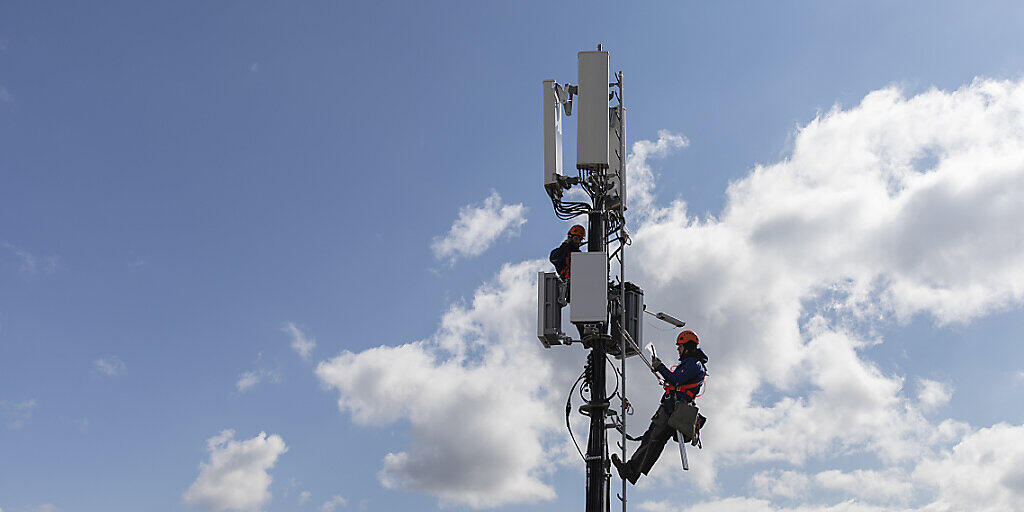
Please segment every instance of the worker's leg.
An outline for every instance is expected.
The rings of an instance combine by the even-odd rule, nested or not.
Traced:
[[[667,442],[672,436],[675,431],[672,427],[668,425],[668,416],[670,415],[666,410],[664,406],[659,407],[658,414],[664,415],[656,421],[651,421],[658,426],[651,434],[647,449],[642,460],[639,463],[638,469],[642,474],[647,475],[660,456]]]
[[[656,461],[668,438],[663,439],[666,429],[670,437],[672,428],[667,425],[668,414],[665,409],[665,405],[660,405],[652,419],[650,425],[641,438],[641,443],[628,462],[624,465],[631,474],[646,473],[643,469],[645,468],[645,461],[653,455],[653,460]],[[653,465],[653,461],[649,464]]]

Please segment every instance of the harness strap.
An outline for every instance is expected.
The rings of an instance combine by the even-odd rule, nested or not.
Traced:
[[[689,390],[704,383],[704,377],[701,380],[693,383],[687,384],[676,385],[666,384],[664,388],[666,392],[677,391],[685,392],[691,398],[695,397],[695,393]]]

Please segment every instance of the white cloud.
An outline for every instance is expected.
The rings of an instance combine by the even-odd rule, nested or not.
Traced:
[[[303,490],[305,491],[301,491],[299,495],[298,502],[301,505],[307,503],[311,498],[311,492],[309,491]]]
[[[270,487],[272,480],[269,471],[275,464],[279,456],[289,450],[279,435],[269,435],[262,431],[254,438],[242,441],[234,440],[234,430],[222,430],[219,434],[207,440],[207,449],[210,453],[209,461],[200,464],[200,473],[196,480],[183,495],[183,500],[187,505],[215,512],[227,510],[249,511],[256,512],[271,498]]]
[[[649,512],[669,510],[680,510],[684,512],[894,512],[901,511],[906,512],[906,509],[896,509],[861,503],[854,500],[850,500],[833,504],[800,505],[791,507],[774,505],[767,500],[746,497],[732,496],[732,497],[712,499],[688,507],[684,507],[667,501],[646,501],[639,504],[637,509]]]
[[[914,489],[906,473],[898,469],[891,468],[885,471],[863,470],[855,470],[851,472],[845,472],[838,470],[828,470],[816,474],[814,478],[816,483],[828,489],[842,491],[850,495],[864,499],[883,502],[896,501],[905,501],[911,498]]]
[[[758,496],[769,498],[777,496],[789,498],[794,498],[804,495],[808,488],[810,480],[806,474],[794,471],[776,470],[770,470],[755,474],[751,479],[751,485]]]
[[[315,340],[304,333],[292,322],[288,322],[281,330],[288,334],[292,340],[290,345],[302,358],[306,360],[310,359],[312,352],[316,345]]]
[[[56,506],[47,502],[46,504],[38,505],[31,510],[34,512],[58,512],[60,509]]]
[[[275,383],[280,382],[280,375],[277,371],[261,368],[244,372],[239,376],[236,382],[236,388],[238,392],[245,393],[260,383],[266,381]]]
[[[334,512],[336,509],[347,506],[347,500],[339,495],[335,495],[333,498],[322,504],[320,508],[321,512]]]
[[[527,208],[520,203],[514,204],[503,204],[500,196],[495,190],[479,205],[470,205],[460,208],[459,215],[447,233],[434,239],[431,246],[436,259],[447,259],[451,264],[460,258],[476,256],[481,254],[503,235],[510,237],[518,234],[520,228],[526,221],[525,216]]]
[[[0,86],[0,103],[14,103],[14,98],[4,86]]]
[[[105,376],[112,377],[123,374],[126,369],[126,364],[116,356],[108,356],[110,357],[101,358],[94,361],[94,370],[98,373]]]
[[[321,381],[339,392],[339,408],[350,413],[356,424],[382,426],[403,419],[411,425],[410,446],[404,451],[386,454],[379,477],[384,486],[409,488],[435,494],[443,504],[458,504],[477,508],[554,499],[554,489],[540,479],[565,441],[556,408],[582,364],[579,352],[569,350],[542,352],[534,334],[533,317],[536,271],[542,260],[504,266],[495,280],[478,289],[470,305],[454,304],[443,317],[440,329],[432,338],[395,347],[381,346],[357,354],[346,351],[318,365],[316,372]]]
[[[952,386],[940,382],[922,378],[918,380],[918,389],[917,398],[923,410],[930,411],[945,405],[950,401],[953,391]]]
[[[756,167],[748,176],[730,185],[722,216],[701,219],[690,216],[683,201],[652,210],[651,217],[635,230],[632,273],[645,285],[648,303],[669,304],[686,313],[711,353],[713,378],[704,402],[715,424],[705,436],[705,445],[724,462],[784,460],[800,464],[808,458],[867,451],[888,462],[910,460],[961,436],[968,426],[949,420],[932,425],[904,392],[904,377],[884,373],[862,355],[862,349],[878,342],[863,325],[907,318],[919,313],[930,315],[937,323],[964,322],[993,311],[1019,305],[1024,292],[1024,233],[1014,227],[1024,215],[1024,202],[1014,200],[1024,192],[1024,132],[1015,128],[1024,110],[1024,85],[1012,82],[978,81],[956,92],[932,91],[906,99],[895,87],[873,92],[856,109],[831,111],[798,131],[792,156],[776,164]],[[781,398],[760,404],[754,393],[762,388],[777,391]]]
[[[627,159],[627,203],[631,213],[640,215],[641,219],[649,213],[655,198],[654,190],[656,178],[648,162],[649,158],[662,158],[675,150],[689,146],[689,141],[686,137],[679,134],[674,134],[666,130],[660,130],[656,141],[641,140],[634,143]]]
[[[914,478],[927,484],[937,491],[937,500],[923,508],[929,511],[961,510],[990,511],[1024,510],[1024,425],[1010,425],[1000,423],[988,428],[983,428],[966,436],[950,450],[937,457],[919,464],[913,474]]]
[[[954,92],[932,91],[906,98],[897,87],[874,91],[855,107],[823,114],[796,132],[792,156],[774,164],[759,166],[729,186],[721,215],[701,218],[690,215],[683,200],[662,207],[654,203],[653,176],[646,159],[685,145],[685,139],[662,133],[658,142],[638,142],[629,161],[630,203],[635,225],[627,276],[644,286],[646,303],[685,314],[711,358],[711,378],[700,404],[711,420],[703,435],[704,449],[692,457],[687,482],[708,492],[714,488],[718,468],[784,461],[795,466],[853,455],[873,458],[881,467],[876,470],[821,472],[812,483],[834,490],[883,501],[909,499],[927,482],[951,483],[941,478],[942,468],[961,461],[1006,460],[1016,452],[993,454],[980,447],[995,434],[949,419],[929,420],[924,414],[941,405],[944,388],[923,382],[915,394],[902,374],[884,370],[868,358],[865,348],[888,341],[877,336],[874,326],[904,322],[922,314],[938,324],[965,323],[990,313],[1020,306],[1024,298],[1024,231],[1018,229],[1024,210],[1024,82],[978,80]],[[317,366],[319,379],[339,392],[339,407],[362,425],[387,425],[402,419],[410,424],[409,447],[384,457],[382,483],[432,493],[446,503],[483,507],[553,498],[554,492],[544,478],[561,447],[559,417],[564,394],[582,363],[578,347],[542,350],[535,338],[535,273],[546,261],[504,265],[496,280],[478,289],[470,306],[455,304],[447,312],[437,333],[421,341],[342,354]],[[856,499],[836,504],[781,508],[764,499],[732,497],[708,501],[690,510],[885,510],[889,505],[870,505]],[[661,391],[632,360],[630,398],[641,419],[653,410]],[[959,478],[959,485],[920,496],[926,507],[942,510],[942,503],[964,504],[973,478]],[[1017,475],[1007,468],[988,489],[1010,504],[1016,496]],[[657,465],[644,485],[678,484],[678,462]],[[915,470],[910,481],[883,482],[886,477],[902,475],[920,460],[938,461]],[[788,487],[778,493],[764,480],[758,488],[773,498],[798,493]],[[493,397],[480,382],[502,382],[503,393]],[[789,487],[800,488],[804,479],[789,474]],[[945,460],[938,455],[960,440]]]
[[[30,419],[35,409],[37,404],[35,399],[30,399],[19,402],[5,401],[0,401],[0,412],[4,418],[7,427],[11,429],[19,429]]]

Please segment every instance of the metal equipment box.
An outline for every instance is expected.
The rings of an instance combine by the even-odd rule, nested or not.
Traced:
[[[561,311],[562,305],[558,303],[560,283],[555,273],[538,272],[538,310],[537,335],[544,347],[549,348],[553,345],[560,345],[565,336],[561,328]]]
[[[604,51],[585,51],[578,53],[578,97],[577,118],[577,169],[608,169],[609,141],[608,133],[609,105],[609,53]]]
[[[632,283],[626,281],[625,286],[625,330],[629,337],[635,342],[636,346],[626,341],[626,358],[638,354],[637,348],[643,346],[643,315],[645,307],[643,301],[644,291]],[[619,327],[622,311],[619,305],[621,289],[618,285],[610,286],[610,294],[616,306],[611,313],[617,316],[613,319],[612,330],[612,338],[617,346],[609,352],[617,357],[621,358],[622,333]]]
[[[557,97],[556,82],[553,78],[542,82],[543,91],[544,146],[544,182],[545,186],[556,183],[556,177],[562,174],[563,168],[562,137],[562,127],[561,106]]]
[[[570,321],[574,323],[583,323],[606,322],[608,314],[608,256],[606,252],[571,252],[571,267],[570,292],[571,296],[570,311]]]

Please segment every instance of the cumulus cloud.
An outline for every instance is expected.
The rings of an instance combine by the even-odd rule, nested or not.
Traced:
[[[914,478],[923,481],[937,491],[937,499],[924,508],[929,511],[964,510],[991,511],[1024,510],[1024,425],[1011,425],[1000,423],[988,428],[983,428],[966,436],[950,450],[917,466],[913,473]]]
[[[455,304],[444,314],[439,331],[430,338],[398,346],[381,346],[358,353],[345,352],[318,365],[316,372],[321,381],[339,392],[338,406],[358,424],[380,426],[404,419],[410,424],[410,444],[406,450],[385,455],[379,477],[383,485],[390,488],[409,488],[436,494],[444,504],[459,504],[477,508],[554,499],[554,489],[542,479],[555,448],[565,440],[557,435],[562,427],[557,414],[552,414],[574,376],[554,372],[557,359],[564,361],[564,368],[580,368],[582,354],[572,351],[541,353],[535,335],[531,335],[536,296],[534,285],[541,260],[503,266],[496,279],[477,290],[470,304]]]
[[[1019,305],[1024,301],[1024,200],[1024,82],[977,80],[955,91],[930,90],[910,97],[894,86],[870,93],[854,108],[833,108],[797,130],[792,155],[774,164],[757,166],[729,186],[724,207],[718,216],[691,216],[684,201],[656,204],[648,159],[686,145],[684,137],[661,133],[657,142],[637,142],[628,162],[633,239],[626,276],[644,285],[646,302],[679,312],[700,335],[711,358],[711,376],[701,406],[711,420],[685,482],[707,492],[714,490],[718,468],[783,463],[795,466],[849,456],[873,458],[878,470],[827,470],[810,478],[794,472],[765,473],[750,484],[762,497],[722,497],[693,506],[690,510],[886,510],[905,498],[940,511],[944,503],[964,503],[969,490],[957,487],[912,496],[924,486],[943,484],[941,467],[991,459],[984,440],[1002,435],[1006,427],[977,431],[961,421],[927,418],[952,392],[946,385],[912,377],[881,368],[866,355],[869,347],[885,342],[874,326],[899,324],[921,315],[939,325],[962,323]],[[384,485],[430,492],[445,502],[480,508],[554,498],[545,470],[559,457],[563,395],[583,362],[576,346],[543,351],[535,338],[535,271],[548,268],[542,260],[503,265],[496,279],[477,290],[470,304],[457,303],[444,315],[440,330],[424,340],[341,355],[317,365],[317,376],[339,393],[339,407],[361,425],[388,425],[401,420],[411,425],[406,449],[385,455],[379,478]],[[797,496],[804,485],[855,496],[837,504],[784,508],[773,501]],[[630,398],[641,417],[654,410],[660,391],[651,379],[631,379]],[[998,474],[992,489],[1007,504],[1016,498],[1017,475],[1009,470]],[[657,465],[645,485],[679,484],[677,462]],[[502,394],[488,393],[482,382],[502,382]],[[645,374],[636,361],[630,361],[632,376]],[[773,488],[772,475],[784,480]]]
[[[11,429],[19,429],[30,419],[35,409],[37,404],[35,399],[30,399],[19,402],[7,401],[0,401],[0,411],[5,421],[6,426]]]
[[[806,474],[794,471],[776,470],[770,470],[755,474],[751,479],[751,485],[758,496],[767,497],[779,496],[789,498],[794,498],[804,495],[808,488],[810,480]]]
[[[814,478],[816,483],[827,489],[843,491],[847,494],[870,500],[883,502],[894,501],[906,501],[912,496],[914,489],[907,475],[899,469],[889,469],[884,471],[864,470],[855,470],[851,472],[845,472],[838,470],[830,470],[818,473]]]
[[[663,158],[675,150],[689,146],[689,141],[684,135],[674,134],[666,130],[660,130],[656,141],[641,140],[634,143],[627,159],[627,184],[628,188],[627,199],[631,213],[638,214],[642,217],[649,212],[654,202],[655,197],[654,190],[656,182],[656,178],[649,162],[650,158]]]
[[[827,505],[785,506],[777,506],[767,500],[754,498],[733,496],[725,498],[703,501],[695,505],[686,507],[666,501],[657,502],[653,501],[640,502],[637,509],[650,512],[668,510],[680,510],[684,512],[895,512],[897,510],[863,503],[852,500]]]
[[[227,510],[249,511],[256,512],[271,499],[270,487],[272,480],[269,470],[273,468],[279,456],[288,450],[281,436],[261,432],[252,439],[240,441],[234,439],[234,430],[222,430],[219,434],[207,440],[207,450],[210,454],[209,460],[200,464],[200,474],[183,496],[183,500],[187,505],[215,512]]]
[[[347,500],[339,495],[335,495],[329,500],[323,503],[320,508],[321,512],[334,512],[336,509],[347,506]]]
[[[311,492],[307,491],[303,490],[305,491],[301,491],[299,495],[298,501],[299,505],[307,503],[311,498]]]
[[[940,382],[922,378],[918,380],[918,385],[917,398],[923,410],[928,411],[933,410],[946,404],[950,401],[953,391],[952,386]]]
[[[292,340],[290,345],[302,358],[306,360],[310,359],[312,352],[316,345],[315,339],[309,337],[292,322],[288,322],[281,330],[288,334]]]
[[[436,237],[433,241],[431,247],[436,259],[447,259],[451,264],[460,258],[476,256],[483,253],[496,241],[503,236],[509,237],[518,235],[521,226],[527,222],[525,216],[527,208],[520,203],[514,204],[503,204],[501,197],[495,190],[479,205],[470,205],[460,208],[458,217],[444,236]]]
[[[101,375],[109,377],[114,377],[123,374],[126,369],[126,364],[116,356],[111,356],[98,359],[93,362],[94,367],[94,371]]]

